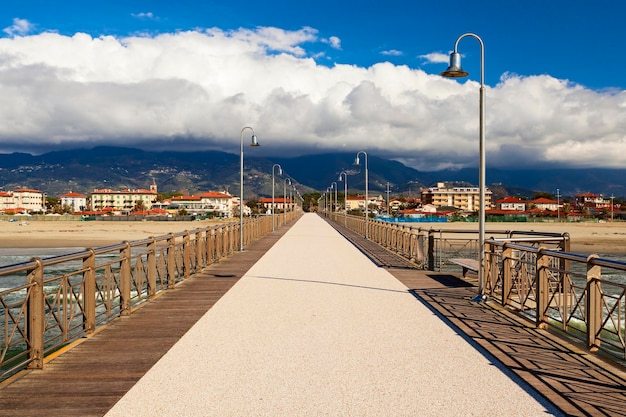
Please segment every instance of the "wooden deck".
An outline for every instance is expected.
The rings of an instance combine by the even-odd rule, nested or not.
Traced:
[[[75,346],[46,363],[43,370],[26,371],[0,385],[0,416],[35,416],[39,417],[102,416],[166,353],[193,324],[213,306],[289,228],[283,227],[275,232],[247,246],[245,251],[236,253],[182,283],[173,290],[167,291],[156,300],[137,309],[127,318],[117,319],[94,335],[81,341]],[[165,381],[162,389],[168,389]]]
[[[186,331],[277,241],[287,228],[282,229],[250,245],[246,249],[196,275],[178,287],[134,312],[130,318],[120,319],[61,355],[48,362],[43,371],[29,371],[0,386],[0,416],[103,416]],[[388,267],[388,271],[407,286],[418,302],[422,302],[496,363],[518,376],[570,416],[626,416],[626,373],[624,369],[606,362],[547,331],[539,330],[490,303],[473,303],[469,301],[476,293],[475,286],[453,275],[411,269]],[[494,393],[494,401],[507,401],[505,393]],[[165,381],[162,389],[168,389]]]
[[[390,269],[391,273],[408,287],[413,295],[494,361],[499,363],[534,388],[568,416],[626,416],[626,369],[589,352],[549,331],[537,329],[530,323],[501,308],[495,303],[475,303],[468,301],[476,295],[476,287],[450,274],[423,271],[419,273]],[[506,401],[506,393],[495,393],[494,401]]]

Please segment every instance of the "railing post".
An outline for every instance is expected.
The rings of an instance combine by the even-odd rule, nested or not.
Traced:
[[[195,242],[196,254],[195,252],[196,261],[195,265],[196,265],[194,272],[199,272],[204,266],[203,253],[204,243],[202,237],[202,231],[198,230],[195,234]]]
[[[34,369],[43,369],[43,363],[44,341],[43,332],[44,334],[45,297],[43,289],[43,276],[44,278],[43,264],[40,258],[32,258],[31,260],[36,262],[37,267],[28,273],[28,283],[33,285],[29,290],[28,304],[27,309],[28,318],[27,323],[27,337],[30,343],[30,361],[27,368]]]
[[[512,248],[508,247],[508,243],[505,243],[502,250],[502,285],[501,304],[506,307],[510,302],[512,287],[512,267],[513,261],[512,256],[513,252]],[[493,292],[494,283],[492,281],[490,287]]]
[[[92,334],[95,330],[96,289],[95,278],[95,252],[92,248],[88,248],[89,255],[83,258],[82,267],[84,271],[83,274],[83,329],[86,334]]]
[[[170,232],[167,242],[168,246],[167,253],[167,260],[168,282],[168,289],[172,289],[175,287],[176,275],[176,252],[175,235]]]
[[[601,329],[601,323],[602,295],[600,284],[601,274],[601,267],[592,263],[594,258],[599,257],[596,255],[590,255],[587,259],[587,319],[587,340],[588,348],[592,351],[597,351],[600,347],[601,340],[597,336]]]
[[[191,264],[190,239],[190,233],[186,229],[183,239],[183,263],[184,277],[186,280],[190,275]]]
[[[549,282],[549,256],[544,253],[544,247],[538,249],[536,264],[536,286],[537,284],[536,295],[537,299],[536,302],[537,307],[536,314],[536,326],[542,329],[547,329],[549,325],[548,318],[549,320],[548,311],[550,297]]]
[[[147,265],[148,271],[147,275],[148,285],[148,294],[149,298],[153,298],[156,294],[156,283],[157,271],[156,240],[154,237],[150,237],[151,241],[147,247]]]
[[[131,308],[130,296],[131,294],[131,248],[129,242],[125,241],[125,248],[120,251],[121,261],[120,269],[119,273],[120,277],[120,316],[129,316]]]
[[[427,250],[428,256],[428,270],[433,271],[435,270],[435,232],[432,228],[428,232],[428,246]]]

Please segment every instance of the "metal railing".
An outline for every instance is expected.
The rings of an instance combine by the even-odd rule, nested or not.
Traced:
[[[602,258],[595,255],[588,256],[529,246],[516,243],[490,239],[486,241],[486,294],[508,308],[532,320],[541,328],[555,328],[583,342],[590,351],[599,351],[626,361],[626,263]]]
[[[488,238],[485,242],[485,293],[490,299],[531,320],[540,328],[550,328],[564,333],[579,340],[591,351],[600,351],[619,361],[626,361],[626,263],[608,259],[571,253],[569,234],[517,231],[487,230]],[[468,258],[478,260],[479,243],[476,231],[430,228],[402,223],[391,223],[371,219],[368,223],[370,240],[416,263],[425,269],[436,271],[452,271],[460,268],[448,261],[453,258]],[[366,221],[363,217],[332,213],[324,213],[337,223],[365,236]]]
[[[83,337],[87,336],[117,317],[130,316],[133,310],[159,293],[173,288],[179,283],[201,270],[238,250],[240,224],[232,222],[107,246],[87,249],[72,253],[46,258],[33,258],[29,261],[0,267],[0,319],[0,381],[24,368],[39,369],[44,366],[44,357]],[[262,216],[244,221],[243,233],[245,245],[271,232],[272,228],[272,216]],[[292,211],[286,218],[289,223],[300,214]],[[276,218],[280,227],[283,223],[283,216]]]

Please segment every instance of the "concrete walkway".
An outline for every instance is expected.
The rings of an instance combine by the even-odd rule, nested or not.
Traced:
[[[109,412],[107,416],[400,416],[531,416],[561,415],[524,384],[514,380],[479,352],[413,296],[404,285],[385,270],[376,266],[316,214],[306,214],[231,288]]]

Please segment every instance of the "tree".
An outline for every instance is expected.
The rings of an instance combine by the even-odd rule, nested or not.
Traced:
[[[543,198],[547,198],[553,200],[555,199],[553,195],[547,192],[535,192],[537,193],[533,194],[533,199]]]

